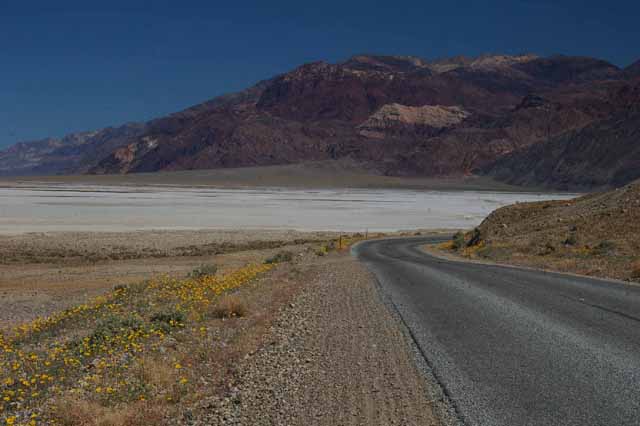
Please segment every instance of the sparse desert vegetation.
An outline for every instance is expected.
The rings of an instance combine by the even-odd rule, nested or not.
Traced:
[[[17,327],[0,336],[0,394],[3,398],[0,407],[6,424],[24,425],[47,424],[150,424],[148,416],[140,418],[140,412],[153,407],[149,412],[170,414],[173,405],[184,399],[196,398],[198,379],[217,373],[203,370],[204,365],[192,355],[216,349],[217,339],[211,332],[212,322],[222,317],[244,316],[246,310],[239,297],[228,294],[252,282],[273,268],[275,264],[247,265],[223,276],[208,275],[200,269],[198,274],[182,279],[164,277],[156,278],[134,285],[117,287],[113,291],[86,303]]]
[[[269,264],[285,262],[289,262],[293,259],[293,254],[289,251],[280,251],[273,256],[266,259],[265,263]]]
[[[236,261],[220,265],[205,261],[181,276],[161,275],[134,283],[120,284],[98,296],[25,323],[0,330],[0,425],[56,425],[121,426],[175,424],[175,419],[189,417],[188,408],[206,395],[212,395],[225,387],[227,378],[239,358],[255,348],[274,314],[292,295],[291,282],[277,277],[289,274],[299,277],[299,272],[292,261],[305,254],[312,260],[320,246],[326,253],[338,247],[338,243],[288,245],[296,250],[260,251],[268,259],[241,266]],[[343,249],[358,238],[344,239]]]
[[[190,278],[199,279],[208,276],[212,276],[216,274],[218,269],[215,264],[208,264],[206,265],[202,265],[194,269],[189,275]]]
[[[288,245],[323,242],[338,236],[336,233],[322,232],[268,231],[269,230],[246,231],[203,230],[199,231],[142,231],[129,233],[109,232],[68,232],[34,233],[15,235],[0,235],[0,265],[50,264],[65,265],[82,265],[116,261],[143,259],[165,259],[170,258],[211,256],[250,250],[262,250],[283,248]]]
[[[335,233],[256,230],[244,231],[210,230],[186,231],[145,231],[126,233],[74,232],[37,233],[0,236],[0,330],[82,303],[91,297],[96,297],[118,285],[135,284],[152,276],[163,275],[181,278],[204,265],[217,264],[219,273],[223,274],[249,263],[259,263],[281,251],[296,251],[306,247],[311,251],[337,237]]]
[[[247,314],[247,308],[242,299],[237,295],[232,294],[228,295],[225,295],[220,298],[212,310],[213,317],[218,318],[225,318],[242,317]]]
[[[488,260],[596,276],[638,281],[640,276],[640,181],[609,192],[592,194],[568,201],[521,203],[496,210],[477,228],[469,232],[456,234],[450,243],[443,244],[441,248],[471,258]]]

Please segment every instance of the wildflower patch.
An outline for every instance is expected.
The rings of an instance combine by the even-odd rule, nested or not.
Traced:
[[[4,334],[0,333],[0,425],[14,425],[67,424],[74,421],[60,401],[79,400],[88,407],[121,407],[161,400],[166,404],[176,403],[188,395],[194,379],[193,365],[185,364],[182,359],[171,360],[173,367],[167,368],[166,361],[172,347],[179,344],[179,339],[186,341],[210,339],[206,324],[207,314],[223,295],[251,282],[258,276],[272,269],[276,264],[248,265],[226,275],[200,274],[184,279],[162,277],[132,286],[119,286],[112,291],[89,302],[19,326]],[[144,407],[130,411],[138,415]]]

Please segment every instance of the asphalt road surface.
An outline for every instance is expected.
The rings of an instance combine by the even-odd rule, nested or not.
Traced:
[[[460,421],[467,425],[640,425],[640,286],[616,282],[522,269],[444,260],[424,253],[420,247],[438,238],[412,238],[369,241],[357,245],[353,251],[376,275],[383,291],[397,309],[454,408]]]

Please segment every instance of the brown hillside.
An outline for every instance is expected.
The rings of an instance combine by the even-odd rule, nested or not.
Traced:
[[[626,186],[609,192],[593,194],[567,201],[523,203],[501,208],[492,213],[477,229],[466,236],[466,244],[460,251],[469,256],[503,262],[604,277],[640,281],[640,180]]]

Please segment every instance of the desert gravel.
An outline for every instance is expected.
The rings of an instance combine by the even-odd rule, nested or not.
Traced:
[[[202,401],[189,424],[198,425],[438,425],[427,383],[415,365],[406,337],[401,327],[380,298],[373,278],[365,268],[346,254],[333,256],[312,268],[303,291],[279,313],[261,349],[245,357],[237,369],[237,377],[225,394]]]

